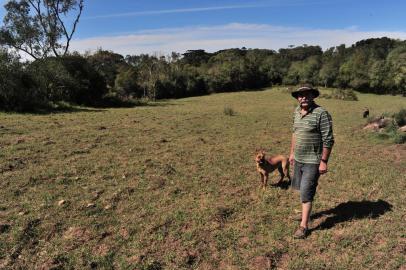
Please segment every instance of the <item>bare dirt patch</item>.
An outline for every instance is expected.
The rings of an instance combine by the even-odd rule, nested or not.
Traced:
[[[80,245],[81,244],[87,242],[93,238],[91,233],[88,229],[77,227],[70,227],[64,232],[63,237],[64,239],[73,242],[69,245],[67,245],[69,249],[73,249]]]
[[[400,164],[402,160],[405,160],[406,154],[406,145],[402,144],[404,145],[393,145],[388,147],[384,149],[384,156],[390,157],[394,162],[396,164]]]
[[[96,256],[100,256],[102,257],[107,255],[110,250],[109,246],[105,244],[101,244],[97,246],[93,249],[93,254],[98,255]]]

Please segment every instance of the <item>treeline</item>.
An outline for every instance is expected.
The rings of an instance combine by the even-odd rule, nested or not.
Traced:
[[[177,98],[221,92],[257,89],[274,85],[296,85],[302,83],[311,83],[318,86],[344,88],[348,88],[363,92],[382,94],[398,94],[406,96],[406,41],[394,40],[385,37],[360,41],[350,47],[342,45],[324,51],[318,46],[302,46],[285,48],[277,51],[265,49],[227,49],[209,53],[202,50],[190,50],[183,54],[174,53],[166,56],[142,55],[130,55],[124,56],[110,51],[100,50],[92,54],[81,55],[77,53],[69,54],[62,57],[48,57],[30,62],[22,63],[16,55],[0,48],[0,109],[5,110],[23,111],[49,107],[61,102],[92,106],[107,106],[127,104],[141,98],[152,100],[168,98]]]

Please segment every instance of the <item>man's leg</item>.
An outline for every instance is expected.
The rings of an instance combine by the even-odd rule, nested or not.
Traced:
[[[302,171],[302,176],[300,188],[300,194],[302,205],[302,218],[301,223],[299,229],[295,232],[294,237],[297,238],[305,238],[308,233],[308,225],[310,217],[312,207],[312,203],[316,190],[318,182],[319,174],[318,170],[318,166],[314,164],[304,164]]]
[[[302,163],[296,161],[295,160],[294,165],[293,177],[291,181],[291,186],[292,190],[298,191],[300,197],[300,185],[302,174],[301,167]],[[296,221],[301,221],[301,213],[303,212],[296,209],[295,208],[294,213],[295,213],[293,217],[292,215],[292,219]],[[295,194],[296,196],[296,191]]]
[[[307,229],[309,221],[312,207],[312,202],[315,195],[319,176],[318,165],[314,164],[305,164],[303,168],[302,181],[300,191],[301,191],[302,211],[302,217],[301,226]]]
[[[302,218],[300,226],[306,229],[308,228],[309,218],[310,220],[310,215],[312,207],[312,202],[304,202],[306,203],[302,203]]]

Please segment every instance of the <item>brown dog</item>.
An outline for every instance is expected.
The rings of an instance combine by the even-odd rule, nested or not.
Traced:
[[[291,180],[289,172],[289,162],[288,158],[282,155],[280,155],[274,156],[268,159],[265,158],[265,154],[262,150],[256,155],[255,159],[257,166],[257,170],[259,173],[261,177],[261,185],[263,189],[265,189],[267,185],[269,173],[273,172],[277,168],[279,172],[281,177],[277,184],[281,184],[285,176],[290,180]]]

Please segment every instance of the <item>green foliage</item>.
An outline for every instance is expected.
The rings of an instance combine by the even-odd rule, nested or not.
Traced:
[[[320,97],[328,99],[335,99],[351,101],[357,101],[358,99],[357,95],[356,94],[353,90],[349,89],[333,89],[331,94],[322,94]]]
[[[166,62],[164,57],[150,56],[145,54],[141,54],[143,55],[130,57],[128,63],[136,68],[138,73],[137,80],[139,86],[143,93],[142,97],[155,100],[163,96],[162,91],[164,90],[162,86],[165,85],[165,81],[167,81],[170,71],[169,64]]]
[[[401,133],[400,132],[396,133],[393,139],[394,143],[399,144],[405,144],[406,142],[406,134],[405,132]]]
[[[290,67],[286,76],[283,81],[285,84],[296,85],[300,83],[307,83],[316,84],[318,79],[318,74],[320,67],[320,56],[310,56],[302,61],[297,61],[292,63]]]
[[[0,29],[0,44],[19,50],[29,55],[35,59],[44,58],[52,54],[56,57],[63,56],[67,54],[70,42],[76,29],[83,7],[83,0],[39,0],[35,1],[23,0],[9,0],[4,6],[6,13],[4,17],[4,24]],[[70,20],[71,30],[63,20]],[[76,17],[69,14],[73,10],[77,11]],[[71,24],[72,18],[74,22]]]
[[[337,80],[338,75],[340,66],[340,58],[338,54],[339,49],[335,48],[330,48],[323,54],[322,58],[322,62],[320,70],[318,74],[318,84],[322,85],[325,87],[331,87]]]
[[[78,104],[89,105],[96,105],[101,102],[102,97],[107,91],[105,82],[103,78],[82,56],[76,55],[70,55],[62,58],[51,57],[35,61],[28,66],[29,71],[41,91],[45,93],[48,101],[54,102],[61,101],[66,101]]]
[[[283,83],[286,84],[291,85],[295,85],[299,84],[300,80],[300,72],[302,64],[302,62],[296,61],[291,64],[287,74],[283,78]]]
[[[123,68],[127,66],[122,55],[109,51],[100,49],[93,54],[85,56],[89,63],[104,79],[109,89],[113,88],[115,83],[116,77],[119,72],[121,68]]]
[[[63,57],[50,57],[25,64],[20,63],[17,58],[3,50],[0,53],[0,68],[2,75],[0,82],[0,108],[5,110],[20,111],[33,111],[40,109],[62,108],[60,104],[69,103],[88,105],[99,105],[103,103],[102,98],[107,92],[105,81],[101,75],[94,70],[82,56],[78,55],[71,55]]]
[[[33,78],[38,89],[45,95],[47,100],[53,102],[64,101],[62,100],[70,101],[69,94],[72,88],[76,90],[78,82],[75,81],[66,69],[63,64],[59,59],[52,57],[54,58],[49,58],[37,60],[28,65],[27,69]]]
[[[11,109],[17,106],[16,100],[28,107],[39,107],[51,102],[67,102],[80,104],[95,105],[106,102],[115,105],[132,103],[134,99],[156,100],[160,99],[189,97],[221,92],[242,91],[257,89],[283,84],[288,85],[297,85],[303,83],[309,83],[318,86],[341,88],[346,90],[335,90],[329,95],[322,95],[323,97],[344,100],[358,100],[354,90],[379,94],[406,95],[406,41],[393,40],[385,38],[363,40],[346,49],[345,44],[330,48],[323,52],[319,46],[291,46],[287,49],[281,49],[277,52],[272,50],[238,48],[226,49],[211,53],[200,50],[189,50],[181,56],[175,52],[168,56],[148,55],[144,54],[123,56],[113,52],[100,49],[93,54],[88,54],[84,57],[73,55],[64,57],[59,61],[51,57],[44,58],[27,65],[22,65],[11,59],[3,57],[4,83],[11,87],[3,87],[3,107]],[[21,12],[28,12],[30,5],[21,8]],[[15,1],[9,1],[10,5],[17,5]],[[16,64],[15,68],[9,67]]]
[[[368,123],[376,122],[378,121],[382,121],[382,127],[376,135],[379,139],[392,141],[393,143],[400,144],[406,143],[406,133],[398,129],[406,124],[406,109],[401,109],[400,111],[391,115],[391,117],[387,116],[390,114],[386,113],[382,114],[382,116],[378,118],[374,117],[368,118]]]
[[[208,91],[209,93],[218,92],[223,92],[250,89],[256,89],[270,85],[270,83],[266,75],[260,72],[260,65],[262,64],[263,58],[256,57],[255,53],[264,54],[264,51],[259,51],[253,52],[241,49],[231,49],[227,50],[223,50],[216,53],[209,61],[209,67],[205,75]]]
[[[272,85],[277,84],[281,84],[284,77],[288,69],[290,64],[288,60],[284,58],[283,58],[278,54],[273,54],[271,55],[263,58],[263,61],[259,68],[259,71],[265,75],[268,82]]]
[[[406,109],[402,108],[404,109],[402,109],[398,112],[394,114],[393,113],[393,117],[399,127],[401,127],[405,125],[406,125]]]
[[[392,136],[394,136],[397,132],[398,126],[394,120],[392,119],[387,122],[385,127],[384,128],[384,132],[385,132],[391,135]]]
[[[322,50],[320,46],[312,46],[302,45],[304,46],[291,47],[293,48],[285,49],[281,49],[280,48],[279,53],[283,58],[287,58],[291,61],[300,61],[304,60],[310,56],[321,55],[323,54]]]
[[[386,60],[388,67],[390,71],[389,73],[390,77],[390,86],[394,88],[395,91],[390,92],[395,94],[399,93],[406,97],[406,46],[405,42],[392,50],[388,55]]]
[[[114,92],[115,92],[120,96],[125,97],[123,98],[134,97],[140,97],[142,96],[142,92],[137,83],[137,72],[135,68],[130,66],[125,68],[124,67],[120,69],[118,74],[115,79],[114,88]]]
[[[198,49],[200,50],[189,50],[187,51],[183,54],[182,63],[191,65],[195,66],[199,66],[205,63],[210,59],[211,55],[210,53],[205,52],[205,50],[204,50]]]
[[[16,56],[7,52],[7,50],[0,48],[0,109],[10,111],[25,111],[46,106],[48,100],[45,93],[37,85],[32,76],[24,67]]]
[[[104,79],[88,62],[85,58],[79,55],[69,55],[62,58],[61,59],[64,67],[76,83],[77,88],[70,89],[70,101],[78,104],[89,105],[97,105],[101,100],[103,96],[107,91],[106,83]]]

